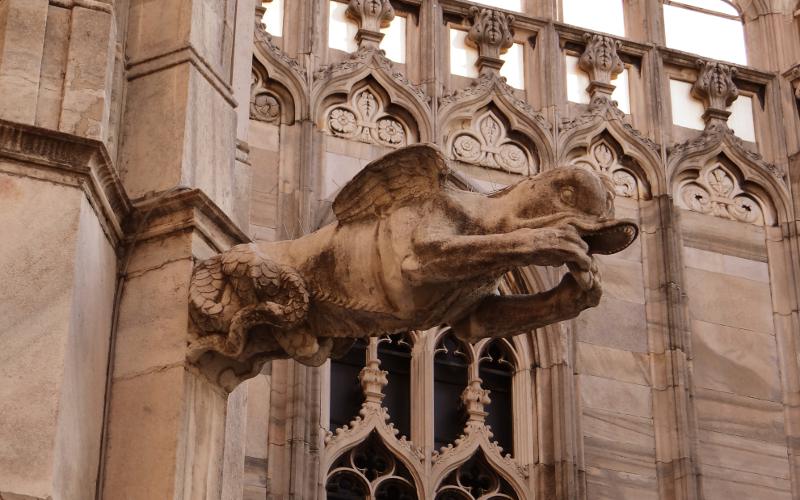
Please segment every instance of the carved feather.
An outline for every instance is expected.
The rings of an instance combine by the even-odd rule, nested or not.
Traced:
[[[372,217],[379,217],[390,212],[412,200],[431,198],[441,192],[446,177],[450,171],[443,155],[438,147],[432,144],[419,144],[398,150],[370,163],[349,182],[345,186],[333,202],[333,210],[341,225]]]

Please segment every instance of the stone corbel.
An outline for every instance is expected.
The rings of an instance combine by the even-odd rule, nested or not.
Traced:
[[[610,82],[623,71],[624,67],[622,62],[618,55],[617,50],[621,45],[619,41],[607,36],[586,33],[583,37],[587,45],[578,62],[579,68],[588,74],[590,83],[586,90],[591,98],[591,102],[595,102],[599,99],[610,101],[615,86]]]
[[[709,62],[698,60],[697,64],[699,72],[698,78],[692,88],[692,96],[702,101],[705,108],[703,118],[706,124],[706,129],[714,128],[720,125],[727,127],[727,123],[730,113],[727,109],[738,97],[738,89],[733,81],[733,77],[736,73],[736,68],[717,62]]]
[[[377,48],[382,40],[384,35],[380,30],[383,28],[387,28],[394,17],[394,10],[389,1],[390,0],[350,0],[346,13],[347,15],[358,23],[359,27],[356,37],[359,48]]]
[[[467,36],[467,43],[477,48],[479,55],[476,64],[481,74],[490,73],[498,73],[504,62],[499,56],[504,53],[513,45],[514,30],[511,25],[515,16],[485,8],[471,7],[472,25]]]

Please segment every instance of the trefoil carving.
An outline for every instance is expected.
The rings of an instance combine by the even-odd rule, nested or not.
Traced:
[[[684,181],[679,187],[679,201],[683,207],[692,211],[732,220],[758,225],[764,225],[764,216],[759,203],[742,189],[736,177],[730,173],[720,163],[714,163],[701,170],[696,178]]]
[[[326,119],[328,130],[334,135],[367,143],[371,143],[393,147],[399,147],[407,144],[407,131],[401,122],[385,112],[383,102],[368,88],[356,93],[349,103],[336,106],[329,111]]]
[[[471,130],[456,134],[453,139],[451,149],[453,158],[463,162],[523,175],[529,175],[537,171],[537,165],[524,146],[509,139],[504,125],[493,113],[489,112],[474,121]]]

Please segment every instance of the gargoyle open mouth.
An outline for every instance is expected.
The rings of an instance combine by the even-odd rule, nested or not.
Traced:
[[[634,222],[627,220],[614,220],[614,221],[590,224],[575,224],[582,238],[589,246],[588,254],[610,255],[621,251],[628,247],[636,238],[638,234],[639,228]]]

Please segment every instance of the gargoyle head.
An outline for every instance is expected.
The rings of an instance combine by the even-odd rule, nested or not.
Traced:
[[[582,167],[572,166],[563,166],[534,176],[494,195],[506,197],[515,208],[514,213],[516,219],[512,224],[522,227],[540,227],[556,225],[569,224],[576,228],[589,246],[589,254],[611,254],[621,251],[634,241],[638,233],[638,227],[633,221],[616,219],[614,212],[615,189],[612,180],[607,176]]]

